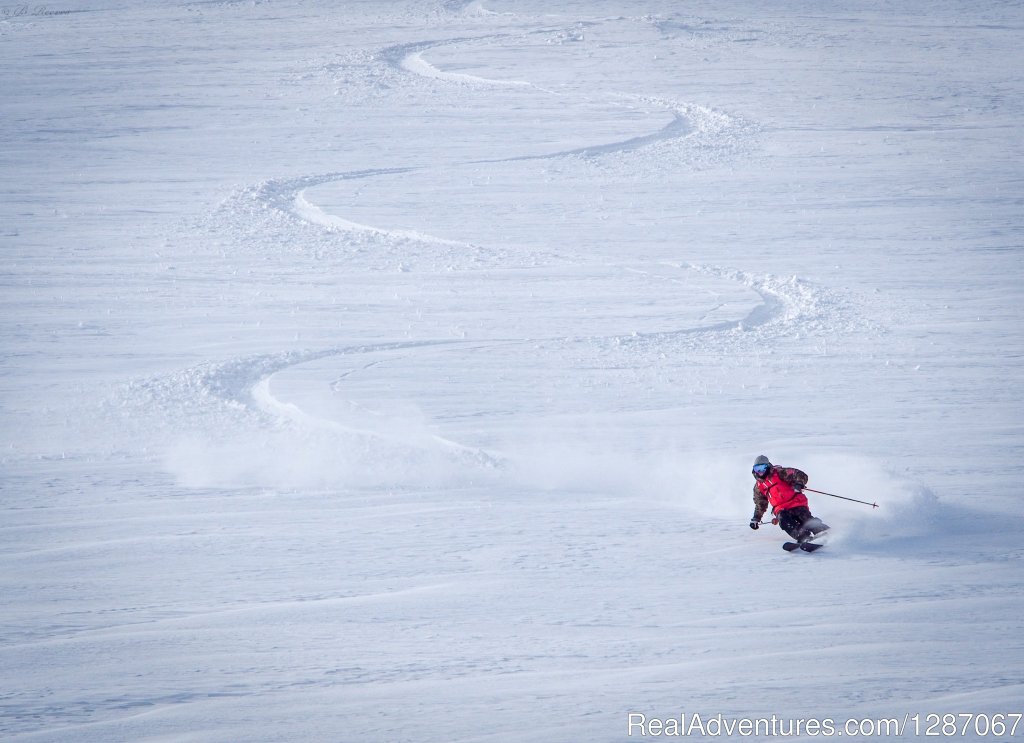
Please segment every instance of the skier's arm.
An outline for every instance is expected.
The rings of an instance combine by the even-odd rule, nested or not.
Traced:
[[[756,484],[753,489],[754,512],[751,521],[760,521],[763,515],[767,509],[769,504],[768,500],[760,491]]]
[[[809,476],[801,470],[794,468],[777,468],[777,472],[780,479],[794,487],[798,490],[802,489],[808,482]]]

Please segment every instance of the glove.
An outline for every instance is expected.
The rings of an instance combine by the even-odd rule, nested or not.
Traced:
[[[794,484],[793,487],[792,485],[793,489],[796,493],[801,493],[803,490],[805,486],[802,484]]]
[[[755,519],[751,519],[749,523],[750,528],[754,530],[755,530],[759,529],[760,523],[760,521]]]

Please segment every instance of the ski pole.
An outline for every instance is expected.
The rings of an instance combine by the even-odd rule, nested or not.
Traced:
[[[877,503],[869,502],[864,501],[833,494],[822,491],[804,487],[803,490],[836,498],[872,506],[872,508],[877,508],[879,507]]]

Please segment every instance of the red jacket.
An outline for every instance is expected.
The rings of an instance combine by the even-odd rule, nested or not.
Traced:
[[[768,500],[774,514],[784,510],[808,505],[808,499],[793,487],[794,484],[805,485],[808,479],[806,474],[796,468],[774,468],[764,480],[755,480],[755,489]]]

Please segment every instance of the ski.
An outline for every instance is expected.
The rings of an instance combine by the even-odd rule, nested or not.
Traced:
[[[791,552],[800,549],[806,552],[813,552],[826,545],[822,543],[808,542],[801,543],[797,542],[785,542],[782,546],[787,552]]]
[[[815,525],[813,533],[805,536],[795,541],[783,543],[783,547],[787,552],[791,552],[800,549],[807,552],[813,552],[826,545],[824,542],[816,542],[816,540],[824,535],[829,531],[829,527],[821,522],[819,519],[813,519],[805,524],[810,524],[812,520]]]

